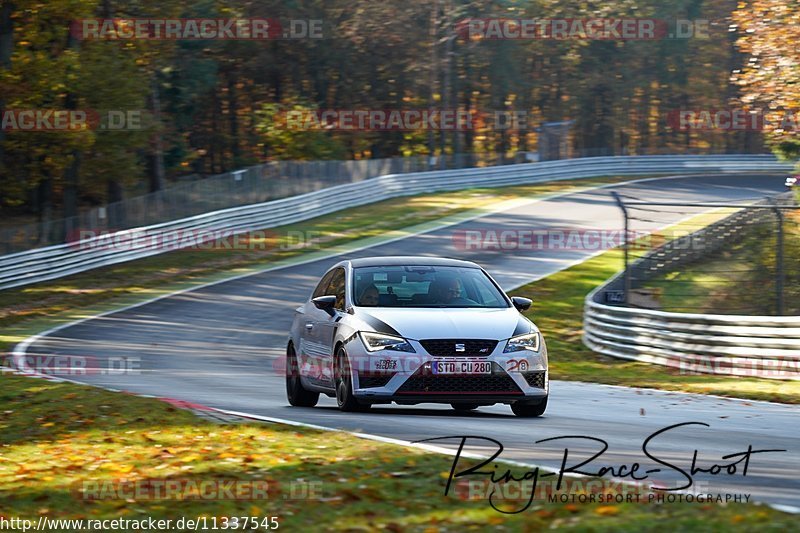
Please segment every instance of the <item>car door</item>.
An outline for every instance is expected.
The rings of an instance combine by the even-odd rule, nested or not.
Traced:
[[[334,358],[333,347],[333,343],[338,323],[341,318],[345,308],[346,302],[346,274],[344,268],[339,267],[333,270],[333,275],[327,288],[326,295],[336,295],[336,300],[333,315],[323,311],[314,325],[316,332],[318,342],[325,347],[325,353],[320,362],[326,380],[333,381],[333,362]]]
[[[334,274],[333,270],[325,274],[318,284],[311,296],[302,308],[302,312],[299,318],[300,341],[298,349],[304,364],[304,375],[315,382],[326,381],[322,370],[326,360],[325,356],[328,349],[321,341],[319,324],[328,314],[315,306],[312,300],[317,297],[326,295]]]

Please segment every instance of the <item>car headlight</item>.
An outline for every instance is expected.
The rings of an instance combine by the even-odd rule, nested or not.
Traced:
[[[539,338],[539,332],[533,332],[533,333],[517,336],[509,339],[503,352],[504,353],[516,352],[525,350],[529,351],[538,352],[540,343]]]
[[[404,338],[390,335],[368,332],[359,332],[360,336],[367,350],[371,352],[381,350],[390,350],[403,352],[416,353],[411,344]]]

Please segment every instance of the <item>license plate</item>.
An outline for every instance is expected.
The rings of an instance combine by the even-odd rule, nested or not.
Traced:
[[[491,362],[483,361],[434,361],[432,364],[432,374],[487,374],[491,373],[492,366]]]

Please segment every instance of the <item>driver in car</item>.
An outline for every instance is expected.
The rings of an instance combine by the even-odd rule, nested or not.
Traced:
[[[461,297],[461,286],[457,278],[441,278],[431,282],[430,293],[433,298],[433,303],[439,304],[458,305],[467,305],[476,304],[476,301]]]
[[[374,284],[370,284],[364,288],[359,299],[359,304],[365,306],[377,306],[379,302],[379,290]]]

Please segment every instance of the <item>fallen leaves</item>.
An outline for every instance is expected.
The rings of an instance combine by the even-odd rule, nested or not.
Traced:
[[[248,424],[224,426],[203,422],[182,411],[167,414],[166,408],[134,397],[97,391],[73,392],[76,396],[69,402],[37,403],[36,418],[56,426],[34,425],[38,440],[31,440],[26,432],[31,420],[22,409],[7,415],[12,431],[0,457],[0,484],[14,492],[14,506],[32,515],[45,507],[52,514],[63,516],[174,515],[176,511],[197,516],[232,516],[239,512],[259,516],[272,511],[279,501],[281,514],[292,526],[315,527],[320,516],[331,520],[332,529],[374,529],[435,531],[505,529],[538,530],[553,526],[570,527],[601,516],[627,516],[625,506],[555,505],[540,501],[522,515],[503,515],[490,508],[485,501],[467,501],[441,493],[449,474],[450,459],[416,450],[408,450],[342,435],[334,439],[329,434],[274,425]],[[270,499],[262,506],[252,501],[177,502],[128,499],[85,501],[67,492],[74,483],[110,481],[124,479],[133,481],[149,479],[238,480],[270,480]],[[705,520],[709,515],[728,524],[736,513],[751,519],[752,515],[717,508],[692,510]],[[87,412],[96,404],[111,406],[114,416],[98,416],[87,426],[78,425],[75,420],[88,420]],[[783,516],[772,510],[758,510],[765,513],[762,523]],[[61,400],[64,389],[59,386],[46,391]],[[657,522],[656,511],[636,509]],[[304,484],[319,484],[317,488],[305,488]],[[280,489],[272,495],[273,484]]]
[[[595,513],[602,516],[614,516],[620,514],[620,508],[616,506],[600,506],[595,509]]]

